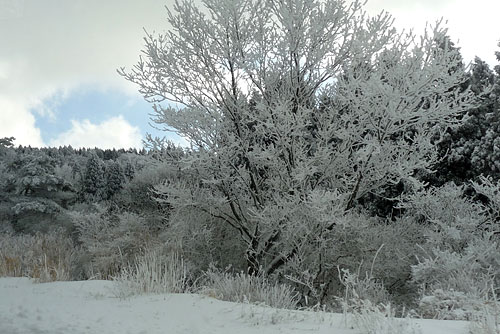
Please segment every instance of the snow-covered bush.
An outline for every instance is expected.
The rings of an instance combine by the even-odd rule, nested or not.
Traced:
[[[427,258],[418,264],[412,267],[412,280],[421,286],[421,296],[419,302],[418,312],[425,317],[444,319],[463,319],[470,320],[479,312],[484,300],[491,300],[491,286],[498,283],[498,276],[500,272],[500,265],[498,257],[500,250],[496,243],[492,243],[486,248],[472,244],[461,254],[444,250],[434,250],[431,257]]]
[[[384,287],[389,295],[389,301],[400,306],[410,306],[415,292],[408,283],[409,278],[411,275],[411,266],[417,263],[415,255],[419,254],[420,250],[418,244],[422,242],[424,237],[423,230],[414,220],[407,217],[401,217],[393,221],[387,220],[374,221],[363,229],[360,229],[358,236],[360,245],[364,247],[365,250],[362,256],[352,259],[352,263],[358,264],[356,265],[351,264],[340,268],[347,268],[354,272],[358,272],[360,277],[370,278],[371,281],[375,280]],[[369,299],[376,304],[377,300]],[[346,248],[343,253],[347,252],[349,248]]]
[[[435,289],[429,291],[429,295],[423,295],[420,299],[418,310],[419,315],[425,318],[430,318],[452,320],[464,320],[471,319],[471,317],[479,311],[478,306],[477,299],[460,291],[450,290]]]
[[[465,292],[469,293],[478,297],[484,294],[489,288],[491,278],[500,275],[498,255],[499,249],[495,242],[492,245],[481,253],[477,253],[477,250],[482,248],[472,245],[462,253],[451,252],[447,250],[434,250],[430,256],[416,265],[412,266],[412,277],[415,282],[423,284],[427,287],[431,286],[441,289],[448,289]],[[478,259],[484,255],[483,261]]]
[[[346,214],[342,213],[334,217],[336,224],[331,230],[321,235],[312,233],[304,234],[311,238],[309,244],[305,242],[294,258],[279,271],[291,281],[302,296],[301,305],[306,306],[316,305],[325,306],[329,309],[336,309],[335,297],[345,290],[338,275],[338,267],[357,273],[363,278],[367,272],[372,281],[377,281],[384,289],[388,299],[392,302],[399,305],[407,305],[411,303],[415,289],[408,285],[412,265],[417,263],[415,256],[419,250],[416,244],[422,241],[422,228],[409,219],[403,218],[392,221],[371,217],[363,213],[352,213]]]
[[[74,263],[76,252],[72,240],[66,236],[62,231],[56,231],[48,234],[22,235],[0,234],[0,276],[28,277],[33,278],[40,282],[59,281],[70,280]]]
[[[134,176],[130,181],[126,183],[118,196],[117,200],[125,206],[129,206],[135,210],[141,211],[145,211],[158,208],[158,206],[152,195],[154,186],[162,182],[166,179],[168,179],[171,174],[169,164],[163,163],[156,161],[150,161],[149,164],[141,169],[134,172]]]
[[[497,234],[498,230],[496,202],[499,187],[483,179],[481,184],[473,184],[476,191],[487,197],[489,208],[478,202],[474,202],[464,194],[465,186],[450,184],[420,192],[409,198],[402,206],[408,210],[408,215],[413,215],[420,221],[425,239],[420,246],[421,250],[418,255],[418,263],[412,266],[412,282],[420,286],[420,294],[418,311],[422,316],[446,319],[470,319],[478,313],[483,300],[490,300],[490,285],[498,286],[500,282],[500,249]]]
[[[298,301],[298,294],[291,286],[274,282],[266,277],[249,275],[241,272],[232,274],[228,272],[223,272],[212,267],[212,268],[205,272],[205,276],[202,282],[202,291],[207,294],[221,300],[237,302],[254,303],[261,304],[275,308],[290,309],[296,309]]]
[[[188,291],[190,278],[187,267],[182,258],[176,253],[165,254],[160,248],[155,250],[147,250],[144,255],[137,256],[133,262],[121,268],[120,272],[113,278],[118,284],[115,293],[118,297],[128,297],[133,295],[151,293],[182,293]]]
[[[110,213],[106,207],[96,206],[94,212],[79,212],[73,211],[71,214],[73,221],[78,233],[78,240],[82,245],[83,249],[90,259],[83,269],[88,277],[97,277],[106,278],[119,272],[121,268],[127,265],[133,261],[136,255],[142,254],[144,249],[154,245],[157,240],[142,217],[134,213],[123,212],[115,214]]]
[[[182,253],[183,258],[195,268],[195,275],[200,276],[203,272],[208,270],[210,265],[214,264],[220,267],[232,266],[238,270],[246,270],[246,264],[244,256],[245,252],[245,248],[238,242],[239,235],[235,230],[225,225],[221,224],[209,214],[197,211],[182,210],[173,212],[169,219],[169,223],[162,233],[162,238],[168,243],[174,246],[178,251]]]
[[[407,209],[407,215],[417,219],[424,230],[425,242],[431,248],[448,249],[452,251],[460,252],[482,231],[478,229],[484,221],[488,219],[488,214],[486,208],[482,205],[465,196],[465,185],[457,185],[453,183],[449,183],[439,187],[432,187],[428,189],[424,189],[411,195],[404,201],[400,203],[400,208]]]
[[[482,195],[487,198],[487,206],[489,210],[489,218],[482,222],[480,227],[489,231],[496,234],[498,239],[500,239],[500,181],[495,181],[490,177],[480,177],[478,182],[473,182],[472,185],[474,189],[477,193]]]
[[[421,333],[420,329],[415,325],[412,322],[410,318],[398,318],[395,311],[390,304],[383,304],[375,305],[366,300],[360,300],[352,314],[353,316],[352,326],[361,330],[361,333],[368,334],[416,334]]]
[[[421,333],[420,329],[415,325],[412,322],[410,318],[397,318],[395,310],[391,306],[390,304],[382,304],[376,305],[367,300],[358,299],[351,302],[350,308],[352,311],[352,317],[351,326],[360,330],[362,334],[417,334]]]

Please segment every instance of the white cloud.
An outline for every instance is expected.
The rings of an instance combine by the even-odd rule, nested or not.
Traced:
[[[49,142],[50,146],[59,146],[70,145],[75,148],[83,147],[88,148],[98,147],[103,149],[120,148],[142,148],[142,137],[139,128],[131,125],[121,116],[111,118],[95,125],[88,120],[79,121],[75,120],[71,121],[72,125],[71,129],[59,135],[54,139]]]
[[[129,68],[137,61],[143,45],[144,29],[162,31],[166,25],[165,0],[143,0],[139,1],[117,0],[77,0],[71,1],[49,0],[0,0],[0,107],[0,135],[7,132],[19,139],[16,143],[29,144],[33,146],[43,146],[39,130],[35,126],[35,117],[30,112],[35,105],[39,112],[37,116],[55,118],[43,101],[57,94],[70,94],[83,86],[91,86],[96,89],[116,89],[131,95],[138,95],[136,87],[119,76],[116,72],[117,67],[125,66]]]
[[[474,56],[478,56],[492,66],[498,63],[494,55],[495,51],[499,50],[497,44],[500,40],[500,31],[493,28],[493,22],[498,21],[497,17],[500,10],[500,1],[488,0],[476,0],[472,3],[468,0],[419,0],[414,1],[380,0],[369,0],[366,8],[372,15],[378,13],[383,9],[389,12],[395,19],[395,26],[400,29],[404,28],[406,30],[412,29],[419,34],[423,33],[426,23],[433,24],[442,17],[448,23],[443,26],[449,28],[448,32],[453,42],[458,42],[457,46],[461,48],[461,52],[466,62],[474,61]]]
[[[0,61],[9,71],[1,70],[3,77],[7,73],[9,79],[0,81],[0,88],[12,95],[27,92],[36,94],[39,90],[67,88],[83,83],[99,84],[103,87],[115,87],[130,89],[130,85],[115,72],[119,66],[131,66],[137,61],[143,45],[144,28],[151,30],[163,30],[166,26],[166,12],[164,8],[165,0],[126,1],[120,0],[79,0],[71,1],[49,0],[24,0],[22,4],[10,18],[0,19]]]
[[[15,145],[21,145],[26,146],[30,145],[35,147],[44,146],[40,131],[35,125],[35,118],[28,110],[25,103],[21,103],[16,101],[10,100],[6,97],[0,96],[0,138],[7,137],[16,137]]]

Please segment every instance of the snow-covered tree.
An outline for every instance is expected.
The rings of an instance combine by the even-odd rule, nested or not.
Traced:
[[[122,189],[125,182],[125,178],[123,169],[118,162],[114,161],[106,168],[105,178],[106,186],[106,197],[111,198]]]
[[[131,181],[134,177],[136,170],[135,172],[135,168],[131,161],[127,161],[124,170],[124,174],[126,181]]]
[[[4,149],[5,148],[9,148],[14,146],[13,141],[14,143],[15,138],[13,137],[3,137],[5,138],[0,138],[0,148]]]
[[[105,192],[106,182],[104,172],[105,174],[104,166],[101,159],[93,152],[88,159],[86,165],[83,177],[81,181],[82,185],[82,196],[87,200],[102,200],[105,196]]]
[[[497,177],[500,166],[500,154],[498,137],[500,129],[500,100],[496,90],[500,91],[500,82],[495,74],[490,68],[487,63],[476,57],[472,65],[468,82],[472,91],[479,102],[477,106],[467,111],[462,115],[464,121],[462,125],[448,131],[439,144],[442,158],[439,168],[439,172],[434,176],[439,180],[434,184],[441,184],[451,180],[461,183],[471,179],[475,179],[482,174]]]
[[[466,79],[461,71],[453,71],[461,61],[458,52],[442,43],[447,32],[438,25],[419,39],[410,34],[398,33],[392,26],[392,19],[386,12],[369,18],[358,0],[348,4],[340,0],[288,0],[270,1],[248,0],[203,0],[203,10],[190,1],[177,1],[168,15],[172,29],[164,34],[146,34],[144,56],[133,69],[119,71],[126,79],[136,83],[146,99],[154,104],[155,122],[167,130],[172,129],[190,141],[193,151],[174,166],[184,177],[157,187],[157,191],[174,208],[173,223],[177,214],[185,219],[197,219],[206,227],[207,217],[212,224],[221,224],[238,231],[250,272],[271,274],[284,269],[289,262],[305,263],[317,282],[335,267],[339,254],[332,254],[334,236],[353,216],[357,201],[366,194],[377,193],[386,185],[404,182],[409,190],[422,185],[415,176],[416,170],[430,170],[437,159],[436,149],[431,141],[457,120],[456,116],[471,107],[471,93],[457,88]]]

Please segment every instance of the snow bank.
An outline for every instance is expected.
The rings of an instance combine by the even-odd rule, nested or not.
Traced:
[[[91,334],[95,333],[120,334],[166,334],[260,334],[283,333],[354,334],[359,332],[346,326],[342,315],[336,314],[278,310],[259,306],[226,302],[195,294],[177,294],[151,295],[120,299],[113,296],[114,282],[101,281],[57,282],[52,283],[34,284],[27,278],[0,278],[0,334]],[[420,327],[423,334],[467,334],[467,322],[427,320],[415,320],[416,326]]]

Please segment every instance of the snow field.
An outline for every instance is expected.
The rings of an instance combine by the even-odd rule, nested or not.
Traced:
[[[261,306],[220,301],[206,296],[195,294],[175,294],[145,295],[122,299],[115,297],[116,282],[107,281],[94,281],[60,282],[37,284],[26,278],[0,278],[0,334],[99,334],[104,333],[115,334],[251,334],[292,333],[303,334],[308,333],[327,334],[362,334],[359,330],[352,327],[343,315],[330,313],[282,310]],[[411,320],[415,328],[423,334],[469,334],[467,321]]]

